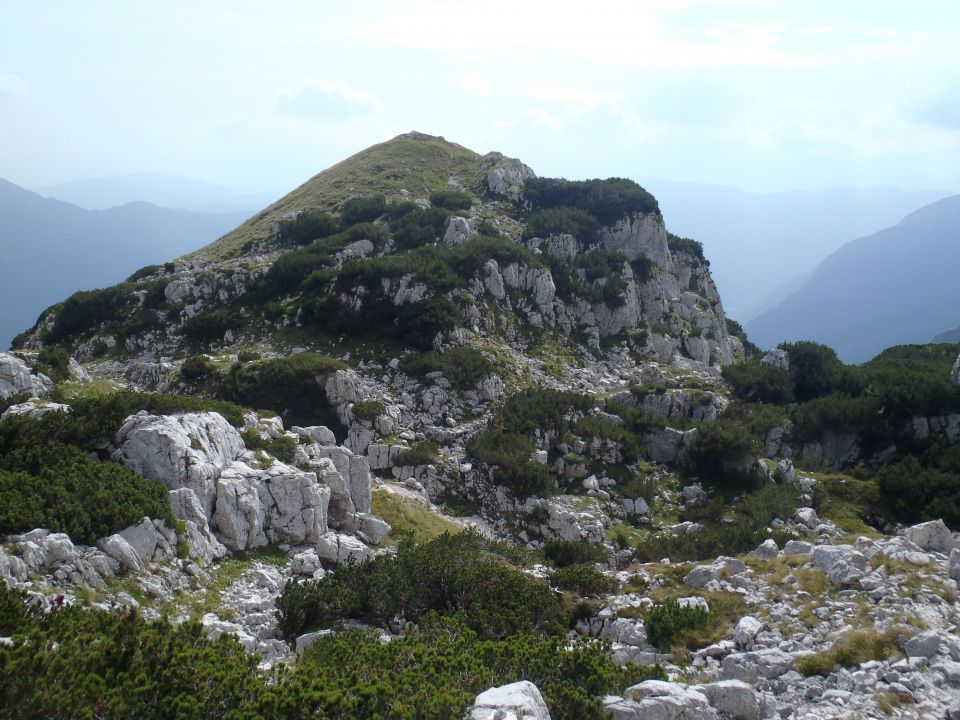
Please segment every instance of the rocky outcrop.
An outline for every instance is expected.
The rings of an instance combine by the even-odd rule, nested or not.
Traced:
[[[523,193],[523,185],[525,180],[536,177],[534,171],[519,160],[512,158],[508,158],[497,152],[491,152],[481,158],[480,167],[486,174],[483,179],[487,189],[491,194],[503,197],[513,202],[517,202],[521,200]]]
[[[473,705],[469,711],[468,720],[550,720],[549,711],[538,688],[531,682],[525,680],[489,689],[478,695]]]
[[[790,368],[789,353],[779,348],[775,348],[768,351],[761,360],[761,363],[767,365],[789,372]]]
[[[69,412],[70,408],[68,405],[52,402],[37,398],[34,398],[24,403],[16,404],[6,409],[0,416],[0,420],[15,416],[26,416],[31,418],[38,419],[51,412]]]
[[[343,447],[312,444],[298,447],[297,461],[310,467],[305,471],[272,459],[264,461],[245,449],[239,432],[217,413],[202,413],[173,416],[155,416],[142,412],[127,419],[116,436],[114,458],[146,477],[165,483],[171,490],[171,503],[177,516],[185,521],[202,558],[222,556],[222,545],[232,551],[246,550],[268,544],[318,545],[328,532],[328,512],[332,513],[333,526],[344,531],[361,531],[370,540],[378,543],[390,526],[367,516],[371,508],[371,479],[368,460]],[[260,419],[250,414],[244,422],[267,439],[284,435],[280,418]],[[298,428],[304,436],[332,440],[332,432],[320,427]],[[349,387],[349,375],[344,374],[343,385]],[[341,395],[350,395],[347,389],[340,389]]]
[[[126,419],[115,437],[114,443],[118,449],[113,453],[114,458],[145,477],[164,483],[172,490],[186,487],[194,492],[206,516],[210,517],[213,511],[217,490],[216,484],[221,472],[241,455],[245,448],[239,432],[217,413],[193,413],[171,416],[156,416],[143,411]]]
[[[951,382],[955,385],[960,386],[960,356],[959,354],[956,360],[951,371],[950,378]]]
[[[46,394],[52,389],[53,383],[46,375],[33,373],[28,365],[20,358],[10,353],[0,352],[0,398],[6,398],[23,393],[27,394],[32,397],[38,397]]]
[[[291,545],[316,544],[327,531],[327,510],[331,489],[320,484],[315,473],[302,471],[276,461],[266,469],[254,469],[242,462],[234,462],[222,472],[217,482],[216,508],[211,519],[213,525],[226,546],[231,550],[244,550],[268,544],[286,543]]]
[[[657,212],[647,214],[632,214],[618,221],[611,226],[602,227],[597,234],[602,246],[606,249],[620,252],[630,261],[646,257],[662,270],[668,270],[668,262],[669,252],[666,228],[662,217]]]

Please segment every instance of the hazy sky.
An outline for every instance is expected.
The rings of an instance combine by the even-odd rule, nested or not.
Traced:
[[[954,0],[799,0],[787,2],[698,0],[568,1],[491,0],[460,2],[419,1],[188,2],[0,0],[0,176],[29,187],[82,178],[154,170],[183,174],[243,191],[280,194],[354,151],[412,129],[440,135],[481,152],[496,149],[524,160],[540,174],[576,177],[620,175],[720,183],[753,190],[819,189],[841,185],[960,190],[960,4]]]

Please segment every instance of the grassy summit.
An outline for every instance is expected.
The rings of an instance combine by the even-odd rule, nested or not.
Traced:
[[[411,131],[366,149],[321,172],[220,239],[188,256],[194,258],[201,255],[216,260],[239,256],[246,243],[268,239],[273,234],[273,225],[285,214],[305,209],[318,210],[332,210],[345,200],[359,193],[395,195],[406,189],[412,199],[428,197],[430,193],[445,189],[450,178],[457,178],[467,190],[473,189],[482,174],[479,154],[442,138]]]

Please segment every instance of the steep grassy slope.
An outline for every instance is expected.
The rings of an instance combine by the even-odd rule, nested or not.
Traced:
[[[357,194],[381,193],[394,196],[404,189],[413,198],[427,197],[431,192],[446,189],[449,178],[458,178],[466,190],[472,189],[481,174],[479,154],[440,138],[412,132],[366,149],[318,174],[259,213],[242,225],[210,245],[186,257],[191,258],[202,256],[212,259],[225,259],[238,256],[247,243],[265,240],[272,235],[274,224],[286,214],[305,209],[332,210],[344,200]]]

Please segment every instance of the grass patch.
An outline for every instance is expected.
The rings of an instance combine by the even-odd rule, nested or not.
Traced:
[[[395,545],[401,536],[410,536],[419,541],[431,540],[445,533],[455,534],[461,532],[462,528],[457,524],[431,511],[426,505],[383,488],[375,488],[372,494],[372,513],[389,523],[392,529],[386,538],[387,545]]]
[[[806,676],[820,675],[827,676],[839,666],[853,668],[872,660],[883,660],[900,651],[900,639],[904,629],[896,625],[880,632],[873,628],[850,631],[838,638],[828,650],[800,658],[796,664],[797,671]]]

